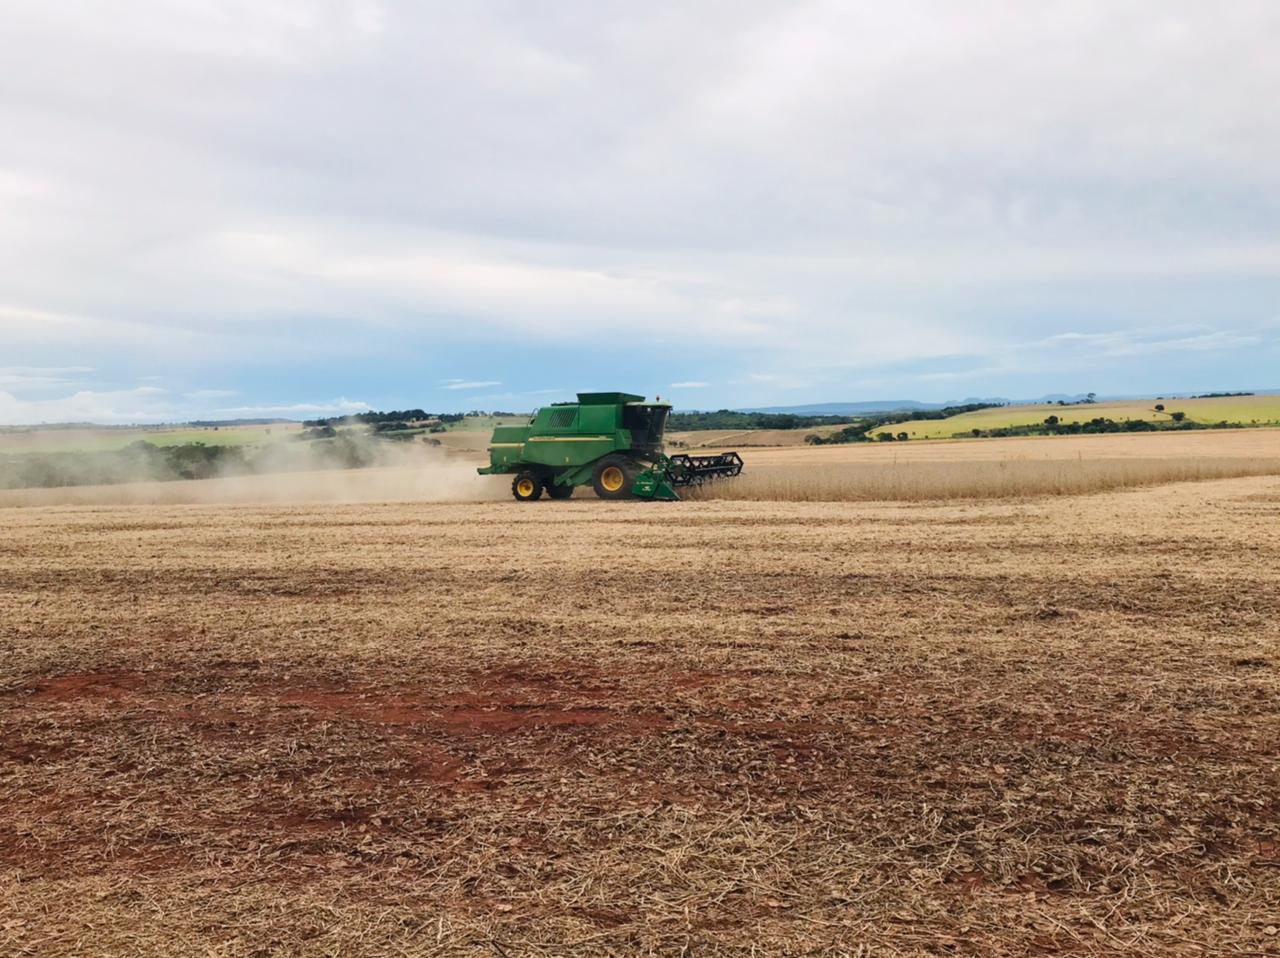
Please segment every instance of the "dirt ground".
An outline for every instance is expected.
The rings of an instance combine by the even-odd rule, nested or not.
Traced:
[[[1169,955],[1272,955],[1280,945],[1280,479],[1262,476],[1048,500],[954,504],[688,502],[669,505],[597,502],[89,506],[0,509],[0,954],[9,955]]]

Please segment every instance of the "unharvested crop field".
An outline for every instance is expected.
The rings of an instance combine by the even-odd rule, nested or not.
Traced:
[[[1180,482],[1242,477],[1280,475],[1280,458],[1261,457],[1245,459],[1115,459],[975,460],[967,463],[930,461],[832,463],[803,468],[793,464],[757,464],[738,481],[711,484],[693,489],[689,495],[697,500],[810,501],[916,501],[1037,497],[1075,495]]]
[[[1223,458],[1280,458],[1280,428],[1134,434],[1112,434],[1073,436],[1042,436],[954,441],[878,442],[811,447],[751,450],[749,463],[765,465],[790,464],[798,467],[834,463],[870,463],[1006,461],[1136,459],[1193,460]]]
[[[0,512],[0,955],[161,955],[1272,955],[1280,945],[1280,476],[1253,476],[1078,495],[943,502],[700,501],[669,504],[511,501],[150,504],[41,505]],[[438,481],[408,489],[379,474],[373,496],[432,497]],[[856,455],[843,448],[752,453],[780,457]],[[996,449],[995,444],[919,444],[909,450]],[[231,500],[262,495],[262,489],[209,486]],[[1127,456],[1140,464],[1162,459],[1153,444]],[[1233,445],[1221,461],[1262,457]]]
[[[695,493],[698,498],[770,501],[827,501],[973,499],[1070,495],[1174,482],[1262,475],[1280,475],[1280,430],[1253,429],[1175,433],[892,443],[858,443],[830,446],[749,450],[745,474],[733,483],[713,484]]]

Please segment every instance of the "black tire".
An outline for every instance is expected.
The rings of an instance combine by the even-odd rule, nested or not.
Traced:
[[[538,476],[530,472],[521,472],[515,476],[512,482],[512,493],[515,500],[523,502],[534,501],[540,498],[544,489],[543,480]]]
[[[547,481],[545,488],[546,492],[549,497],[554,500],[562,500],[569,499],[574,494],[574,487],[570,485],[564,485],[558,484],[553,481]]]
[[[592,476],[592,485],[596,495],[601,499],[616,500],[631,498],[632,494],[631,490],[637,473],[635,463],[623,456],[611,455],[604,458],[597,464]]]

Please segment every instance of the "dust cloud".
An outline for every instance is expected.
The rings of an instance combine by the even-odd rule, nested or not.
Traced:
[[[0,490],[0,507],[75,505],[167,505],[171,504],[270,503],[474,502],[502,500],[509,494],[505,477],[478,476],[475,468],[484,461],[470,457],[460,457],[433,446],[369,442],[369,464],[359,468],[324,468],[324,461],[300,458],[296,449],[281,449],[277,460],[269,449],[254,462],[255,474],[226,475],[203,479]]]

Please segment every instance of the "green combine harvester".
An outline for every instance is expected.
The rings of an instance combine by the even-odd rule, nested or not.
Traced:
[[[738,476],[744,464],[736,451],[704,456],[664,455],[663,435],[671,404],[659,402],[645,403],[643,396],[619,392],[579,393],[576,402],[558,403],[539,409],[525,426],[496,426],[489,445],[490,465],[477,470],[481,475],[512,474],[512,495],[519,501],[535,501],[545,492],[552,499],[569,499],[576,487],[590,484],[601,499],[637,498],[678,501],[677,487],[701,483],[713,478]]]

